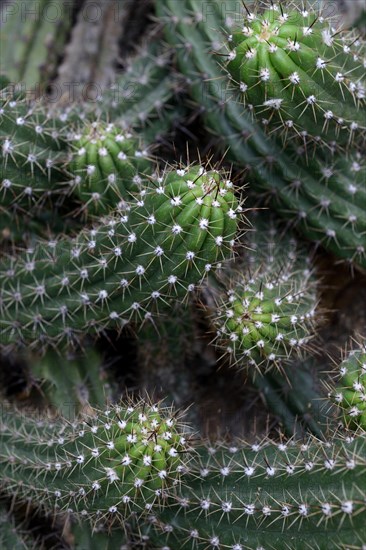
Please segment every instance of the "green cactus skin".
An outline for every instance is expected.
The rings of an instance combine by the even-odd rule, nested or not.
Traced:
[[[339,370],[339,378],[337,386],[334,391],[330,392],[330,396],[333,401],[341,410],[344,423],[349,427],[354,429],[359,428],[366,431],[366,343],[359,344],[359,348],[350,352],[340,365]]]
[[[28,380],[29,391],[35,388],[39,390],[47,407],[49,407],[64,418],[73,421],[79,412],[90,407],[103,407],[110,399],[110,391],[108,387],[106,375],[102,381],[102,370],[103,360],[99,353],[92,349],[86,349],[84,354],[80,353],[61,355],[49,349],[44,357],[32,357],[29,362]]]
[[[311,150],[297,150],[289,144],[284,150],[281,140],[268,139],[260,125],[253,123],[251,115],[243,111],[241,99],[231,90],[227,91],[225,71],[221,69],[222,57],[213,55],[212,51],[217,51],[227,35],[231,33],[239,3],[234,0],[227,0],[224,10],[220,2],[206,3],[202,0],[189,0],[182,2],[171,0],[156,0],[157,15],[164,26],[166,40],[176,48],[179,69],[189,79],[191,96],[198,105],[208,131],[217,136],[222,150],[226,152],[226,158],[239,166],[251,169],[250,179],[252,188],[256,193],[265,195],[268,204],[305,236],[351,264],[366,268],[365,225],[365,165],[361,157],[354,155],[346,158],[341,154],[331,152],[317,145],[314,156]]]
[[[71,424],[61,419],[53,422],[36,418],[3,405],[0,423],[0,460],[1,464],[0,487],[3,493],[13,497],[19,502],[30,501],[39,508],[57,515],[67,512],[73,518],[94,523],[98,521],[123,522],[133,512],[139,515],[159,504],[163,492],[180,483],[180,472],[189,459],[186,432],[170,408],[142,401],[114,405],[104,412],[96,409],[90,415]]]
[[[268,409],[277,419],[284,434],[289,437],[295,436],[299,438],[310,433],[321,439],[325,437],[329,430],[330,421],[325,412],[326,406],[323,393],[319,388],[317,372],[317,365],[312,357],[304,359],[293,359],[289,364],[284,373],[273,370],[265,373],[261,376],[252,376],[251,381],[258,390]]]
[[[66,157],[66,142],[63,138],[62,122],[53,119],[45,113],[43,109],[36,106],[32,107],[24,100],[17,100],[5,90],[2,94],[0,108],[0,160],[1,164],[0,187],[0,209],[16,208],[28,212],[30,208],[37,206],[42,208],[42,200],[49,196],[54,186],[56,181],[62,180],[61,165]]]
[[[183,167],[167,171],[165,175],[157,176],[131,205],[129,212],[110,219],[97,228],[83,232],[74,239],[60,239],[56,242],[41,243],[18,258],[3,263],[0,276],[1,348],[11,348],[27,343],[37,348],[43,343],[51,342],[55,344],[76,339],[89,332],[99,332],[108,327],[121,329],[129,321],[148,321],[152,315],[169,306],[170,300],[182,300],[195,289],[217,262],[230,257],[237,229],[241,208],[233,194],[233,185],[226,175],[215,171],[206,172],[203,167]]]
[[[141,186],[143,172],[152,172],[151,164],[148,159],[148,153],[130,132],[124,132],[112,124],[106,124],[95,122],[85,128],[80,138],[73,143],[73,155],[69,169],[73,176],[75,184],[71,187],[77,193],[86,209],[99,215],[109,212],[115,208],[122,199],[128,199],[132,192],[137,192]]]
[[[248,232],[244,247],[249,251],[226,273],[219,273],[226,293],[216,298],[217,308],[213,323],[217,330],[217,343],[230,357],[232,362],[239,367],[254,368],[261,373],[274,366],[278,368],[298,354],[313,334],[317,298],[313,280],[313,275],[307,254],[290,234],[282,236],[271,219],[265,221],[263,217],[258,216],[253,230]]]
[[[55,72],[58,59],[62,54],[67,38],[69,26],[72,22],[72,2],[61,0],[27,0],[26,4],[20,0],[15,0],[12,5],[3,8],[0,45],[1,55],[0,72],[7,76],[12,83],[16,84],[20,83],[35,96],[41,95]]]
[[[112,120],[126,131],[132,129],[138,133],[145,144],[154,144],[169,133],[174,125],[180,122],[184,123],[187,110],[180,98],[186,87],[180,75],[172,72],[172,49],[166,48],[161,35],[155,33],[151,36],[149,35],[137,54],[127,59],[124,72],[117,76],[115,83],[101,94],[96,104],[84,105],[84,109],[89,110],[92,117],[97,117],[103,120]]]
[[[340,146],[346,146],[354,141],[359,143],[366,130],[365,74],[366,58],[365,46],[353,32],[341,33],[332,26],[332,21],[325,17],[316,9],[302,9],[274,4],[262,13],[258,11],[245,13],[242,26],[234,31],[229,38],[230,55],[227,67],[232,79],[243,93],[246,104],[264,124],[269,125],[270,130],[279,128],[286,135],[289,131],[292,137],[294,132],[303,138],[309,136],[329,142],[334,141]]]
[[[239,550],[278,549],[301,550],[311,548],[319,550],[354,548],[364,550],[366,537],[365,519],[366,515],[365,496],[366,441],[364,435],[356,438],[337,439],[324,443],[314,440],[297,443],[291,442],[256,444],[251,447],[240,444],[229,447],[198,448],[198,457],[192,463],[176,498],[172,497],[161,512],[150,515],[151,529],[142,531],[149,534],[152,548],[199,550],[211,548],[219,550]]]
[[[307,430],[321,438],[327,427],[319,404],[324,394],[316,387],[316,367],[311,360],[302,358],[302,347],[290,346],[288,357],[281,345],[288,340],[288,336],[279,344],[274,342],[284,357],[276,357],[275,362],[271,362],[261,349],[257,350],[255,341],[252,342],[253,351],[240,361],[239,356],[250,352],[243,347],[240,333],[237,340],[232,341],[227,333],[231,324],[235,324],[232,318],[227,319],[219,309],[222,319],[217,317],[215,305],[218,303],[232,311],[232,303],[226,301],[227,288],[236,284],[242,278],[249,287],[251,280],[259,295],[268,292],[265,282],[273,280],[290,289],[293,297],[289,307],[286,301],[286,289],[283,302],[286,307],[303,309],[309,316],[304,324],[308,339],[313,335],[317,306],[317,295],[312,263],[312,257],[291,231],[284,231],[285,228],[265,212],[253,211],[250,218],[251,226],[242,240],[243,246],[235,263],[235,270],[240,273],[239,280],[230,266],[225,270],[218,271],[208,279],[208,283],[203,292],[203,298],[211,320],[212,333],[218,328],[220,333],[216,341],[225,358],[229,347],[229,357],[236,366],[246,369],[245,375],[258,390],[269,411],[276,416],[285,434],[290,438],[294,435],[303,436]],[[300,334],[294,334],[295,327],[289,323],[291,332],[296,339]],[[250,331],[248,337],[260,336],[258,328],[253,335]],[[247,327],[251,327],[250,319],[246,319]],[[263,301],[257,300],[258,305],[263,307]],[[305,291],[303,297],[300,290],[304,287]],[[229,300],[233,296],[229,290]],[[258,352],[263,352],[262,358]],[[281,368],[274,369],[274,365]]]
[[[217,327],[217,338],[221,345],[226,344],[226,352],[230,354],[234,363],[240,366],[252,366],[259,369],[265,369],[274,366],[278,367],[305,345],[309,337],[311,322],[315,313],[313,300],[308,301],[308,281],[304,281],[305,285],[301,287],[296,282],[297,276],[292,277],[292,273],[285,273],[285,280],[282,275],[272,278],[255,273],[251,279],[239,274],[234,279],[227,293],[227,297],[218,307],[216,323]]]
[[[101,531],[92,531],[87,523],[73,526],[73,535],[74,539],[73,550],[113,550],[117,549],[122,550],[133,550],[134,546],[130,544],[126,534],[120,529],[116,529],[109,533]]]

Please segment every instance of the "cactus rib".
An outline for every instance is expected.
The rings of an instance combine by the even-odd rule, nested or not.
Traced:
[[[366,347],[365,343],[360,343],[356,349],[352,350],[339,366],[337,386],[330,392],[330,397],[342,413],[343,420],[348,428],[360,428],[366,431]]]

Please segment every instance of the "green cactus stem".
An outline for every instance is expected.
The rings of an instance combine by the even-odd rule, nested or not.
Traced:
[[[234,267],[218,273],[217,280],[226,291],[216,296],[217,310],[213,315],[213,323],[217,331],[217,343],[224,352],[229,354],[232,363],[239,367],[254,368],[261,373],[274,366],[279,368],[294,357],[304,348],[314,332],[314,322],[317,300],[310,260],[306,252],[291,234],[282,235],[271,219],[264,220],[264,216],[257,216],[253,230],[246,233],[243,258],[238,259]]]
[[[251,366],[264,370],[271,366],[279,366],[300,350],[308,341],[311,324],[315,313],[314,301],[308,299],[308,281],[304,280],[304,287],[297,284],[297,274],[286,273],[278,275],[274,278],[255,273],[250,279],[238,273],[233,280],[227,293],[227,297],[218,306],[217,318],[215,323],[217,327],[217,337],[221,347],[225,342],[225,349],[232,357],[233,362],[240,366]]]
[[[339,366],[337,387],[331,391],[329,395],[341,412],[343,420],[347,427],[354,429],[359,428],[366,431],[366,343],[359,344],[358,349],[352,350]]]
[[[152,164],[148,159],[148,153],[131,133],[122,131],[113,124],[106,124],[95,122],[85,128],[80,138],[73,142],[73,155],[69,170],[74,177],[72,188],[77,194],[81,200],[84,208],[91,212],[99,215],[110,212],[121,200],[128,199],[132,192],[137,192],[141,186],[143,173],[152,171]]]
[[[28,379],[29,392],[35,389],[43,398],[44,404],[57,414],[68,420],[74,420],[78,413],[90,407],[102,407],[110,401],[110,390],[105,372],[103,374],[103,360],[99,353],[92,349],[86,349],[84,353],[78,353],[61,355],[49,349],[44,357],[32,357],[28,362],[28,371],[26,375]]]
[[[324,401],[324,394],[320,388],[319,377],[316,363],[312,357],[308,358],[292,359],[289,363],[284,373],[273,370],[265,373],[261,376],[251,375],[252,384],[259,390],[260,395],[269,411],[276,416],[281,430],[287,436],[304,437],[305,434],[310,433],[321,439],[329,432],[329,419],[326,415],[326,405]]]
[[[303,138],[311,137],[344,146],[360,140],[366,129],[365,46],[355,33],[334,28],[332,20],[323,16],[318,9],[273,4],[262,13],[258,9],[244,14],[242,25],[230,35],[228,44],[231,51],[227,68],[233,81],[240,88],[246,104],[271,131],[279,128],[284,135],[296,133]],[[258,8],[269,5],[263,2]]]
[[[56,71],[57,62],[63,51],[72,21],[73,0],[69,1],[61,0],[29,0],[25,3],[18,0],[3,7],[1,16],[2,22],[0,44],[1,55],[0,72],[8,77],[13,84],[21,84],[24,89],[35,97],[42,95]]]
[[[42,207],[42,200],[49,196],[54,186],[56,181],[62,180],[61,165],[65,161],[67,145],[64,138],[63,123],[54,119],[38,106],[33,107],[23,99],[18,99],[6,91],[2,92],[0,107],[0,208],[5,210],[16,208],[28,212],[34,206]]]
[[[366,515],[365,495],[366,440],[364,436],[341,438],[322,443],[314,439],[298,443],[284,441],[278,444],[264,442],[252,445],[234,444],[228,447],[213,446],[198,449],[198,456],[192,463],[177,496],[169,499],[163,510],[150,516],[151,528],[141,530],[147,536],[154,549],[221,550],[257,550],[261,548],[287,548],[291,550],[304,550],[310,548],[318,550],[349,548],[363,550],[366,537],[365,519]]]
[[[39,509],[56,515],[66,513],[73,518],[93,523],[97,520],[123,523],[131,513],[142,514],[151,509],[161,501],[162,491],[167,491],[180,482],[181,472],[189,460],[187,434],[171,409],[145,401],[115,405],[104,411],[94,409],[91,415],[78,419],[72,424],[61,419],[52,422],[48,419],[41,420],[35,416],[15,411],[4,405],[1,410],[0,431],[0,459],[1,465],[0,490],[20,502],[31,502]]]
[[[238,10],[238,2],[229,0],[225,4],[225,10],[220,2],[205,3],[201,0],[188,0],[184,2],[157,0],[157,14],[163,25],[168,42],[176,48],[179,69],[190,82],[190,93],[200,110],[207,130],[216,136],[220,149],[226,153],[226,158],[242,168],[251,169],[250,181],[253,191],[265,198],[267,207],[269,205],[304,235],[351,264],[366,268],[365,227],[365,165],[361,157],[356,153],[345,158],[343,153],[333,153],[318,145],[315,149],[316,156],[310,148],[298,150],[290,144],[284,149],[281,139],[268,139],[260,125],[253,122],[251,114],[244,111],[239,95],[227,90],[227,77],[222,67],[222,57],[211,53],[220,49],[220,45],[232,31]]]
[[[61,238],[57,241],[41,243],[18,258],[3,262],[0,276],[1,348],[12,348],[25,344],[38,348],[43,343],[71,342],[89,332],[100,332],[107,327],[122,328],[129,321],[147,322],[153,315],[166,308],[172,300],[183,300],[220,261],[230,257],[238,225],[241,208],[233,194],[233,185],[226,174],[190,166],[169,170],[164,174],[153,179],[130,206],[130,211],[111,218],[98,227],[81,233],[74,239]]]

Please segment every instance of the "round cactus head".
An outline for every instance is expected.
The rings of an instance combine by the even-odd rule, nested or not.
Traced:
[[[298,354],[300,349],[304,346],[311,336],[316,300],[313,294],[310,290],[307,281],[304,286],[297,280],[295,274],[287,273],[275,278],[271,278],[266,274],[257,274],[250,278],[246,278],[239,273],[226,297],[219,306],[217,321],[217,338],[219,346],[224,348],[234,363],[240,366],[247,365],[261,368],[265,370],[273,366],[279,367],[294,354]]]
[[[283,228],[267,213],[253,211],[251,219],[253,226],[242,241],[244,246],[241,252],[242,257],[237,259],[234,270],[230,266],[219,274],[225,289],[225,294],[216,300],[218,311],[213,321],[217,331],[217,343],[229,356],[232,362],[240,366],[253,366],[263,371],[274,366],[279,367],[291,357],[298,354],[314,333],[314,320],[317,303],[317,294],[311,258],[306,250],[289,231],[284,233]]]
[[[366,341],[356,350],[351,351],[342,362],[339,368],[339,381],[335,391],[330,392],[330,396],[335,404],[342,410],[343,419],[347,427],[354,428],[360,427],[361,429],[366,430]]]
[[[243,93],[246,103],[264,125],[268,125],[271,131],[278,128],[285,136],[297,134],[303,138],[309,137],[329,143],[334,141],[343,146],[349,144],[355,136],[359,139],[365,136],[365,44],[351,32],[341,32],[333,26],[333,21],[314,8],[304,9],[273,4],[268,10],[251,13],[244,10],[244,19],[242,27],[228,37],[230,51],[227,67],[231,78]]]
[[[121,200],[140,189],[142,180],[140,174],[148,172],[151,167],[147,152],[141,145],[136,137],[130,131],[124,131],[112,124],[105,124],[101,122],[94,122],[86,126],[81,134],[74,134],[73,152],[69,170],[73,177],[71,184],[73,190],[75,190],[88,212],[98,214],[109,211],[118,205]]]

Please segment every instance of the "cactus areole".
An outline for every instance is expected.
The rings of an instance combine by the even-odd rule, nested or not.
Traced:
[[[294,131],[302,137],[310,137],[344,146],[352,142],[354,137],[364,136],[366,127],[365,106],[365,45],[350,32],[341,32],[332,26],[332,22],[316,11],[291,8],[287,11],[280,6],[273,6],[261,14],[246,12],[242,27],[229,36],[230,55],[227,67],[232,79],[244,94],[245,102],[271,131],[277,128],[286,134]]]

